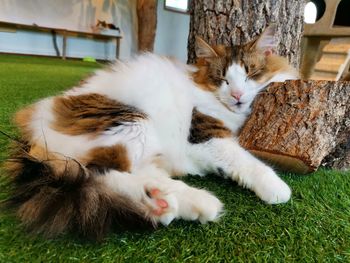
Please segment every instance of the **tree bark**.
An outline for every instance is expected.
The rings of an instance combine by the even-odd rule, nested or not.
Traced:
[[[282,169],[300,173],[307,173],[316,170],[322,163],[331,168],[346,169],[350,168],[350,83],[343,81],[298,81],[287,81],[283,83],[272,83],[254,102],[251,115],[245,124],[240,134],[240,142],[242,146],[256,155],[277,165]]]
[[[157,0],[138,0],[137,3],[138,28],[138,50],[141,52],[147,51],[152,52],[154,48],[154,44],[156,31],[157,21]]]
[[[344,118],[337,136],[336,139],[336,146],[331,153],[324,158],[321,165],[325,167],[340,170],[346,170],[350,169],[350,108],[348,105],[347,110]],[[350,94],[347,95],[349,98]],[[348,85],[350,86],[350,81]]]
[[[190,11],[191,15],[190,24],[190,31],[188,41],[188,63],[195,63],[195,35],[200,36],[210,44],[217,44],[236,45],[243,44],[255,38],[269,23],[276,23],[278,28],[278,33],[277,37],[279,41],[277,51],[281,56],[286,56],[293,65],[297,68],[299,67],[300,53],[300,43],[303,30],[303,16],[305,0],[266,0],[264,1],[258,0],[197,0],[191,2]]]

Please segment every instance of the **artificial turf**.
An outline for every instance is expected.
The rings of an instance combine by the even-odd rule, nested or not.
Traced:
[[[286,204],[272,206],[264,204],[252,193],[239,187],[235,183],[213,176],[202,178],[192,176],[185,179],[188,184],[207,189],[215,193],[225,204],[225,213],[219,222],[204,225],[194,222],[177,221],[166,227],[160,227],[156,230],[136,231],[120,231],[110,234],[104,241],[97,243],[67,235],[51,240],[28,234],[13,215],[8,212],[0,211],[0,262],[227,262],[350,262],[350,173],[323,170],[305,176],[286,174],[281,175],[293,190],[292,200]],[[76,61],[63,61],[52,58],[40,58],[0,55],[0,129],[15,137],[16,131],[10,120],[13,113],[19,108],[40,98],[55,94],[77,83],[100,65]],[[6,198],[8,190],[3,170],[0,170],[0,201]],[[0,136],[1,160],[6,159],[8,139]]]

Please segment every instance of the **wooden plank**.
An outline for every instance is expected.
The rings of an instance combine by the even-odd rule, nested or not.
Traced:
[[[343,60],[342,63],[338,64],[334,63],[322,63],[320,62],[316,64],[315,69],[317,71],[322,71],[332,73],[338,74],[338,72],[341,66],[344,62]]]
[[[321,59],[317,62],[319,63],[332,64],[336,64],[340,65],[344,63],[346,61],[347,57],[347,55],[345,54],[341,54],[325,53],[326,54],[322,54]]]
[[[321,55],[323,56],[322,57],[326,59],[333,59],[337,60],[339,59],[343,59],[345,60],[347,56],[347,54],[343,54],[331,53],[325,53]]]
[[[329,44],[325,46],[322,51],[326,53],[331,53],[344,54],[348,54],[350,50],[350,44]]]
[[[337,76],[337,73],[328,72],[315,70],[313,74],[311,75],[310,79],[317,80],[335,80]]]

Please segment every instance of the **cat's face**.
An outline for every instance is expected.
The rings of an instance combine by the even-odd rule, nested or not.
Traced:
[[[267,58],[264,53],[249,46],[250,42],[248,45],[233,47],[228,54],[232,60],[227,64],[226,69],[223,73],[224,79],[217,89],[216,94],[220,101],[224,104],[231,110],[235,112],[246,112],[249,108],[256,95],[266,86],[268,80],[270,79],[271,75],[267,73]]]
[[[205,81],[209,83],[208,87],[226,107],[232,111],[240,113],[248,111],[251,104],[258,93],[272,81],[284,81],[290,73],[292,79],[293,72],[288,72],[293,70],[288,64],[287,60],[272,53],[276,45],[275,36],[275,26],[270,26],[255,40],[241,46],[226,47],[222,46],[210,46],[203,40],[197,37],[196,49],[196,53],[199,60],[199,72],[202,71],[202,78],[194,78],[196,82]],[[279,73],[282,78],[277,78]]]

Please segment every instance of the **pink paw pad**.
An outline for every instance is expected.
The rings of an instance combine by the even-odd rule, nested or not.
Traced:
[[[148,192],[149,197],[155,200],[155,202],[154,202],[157,207],[157,208],[152,210],[152,213],[157,216],[159,216],[166,212],[166,210],[168,207],[169,206],[167,201],[161,198],[160,199],[161,192],[159,189],[155,188],[154,188],[149,191]]]

